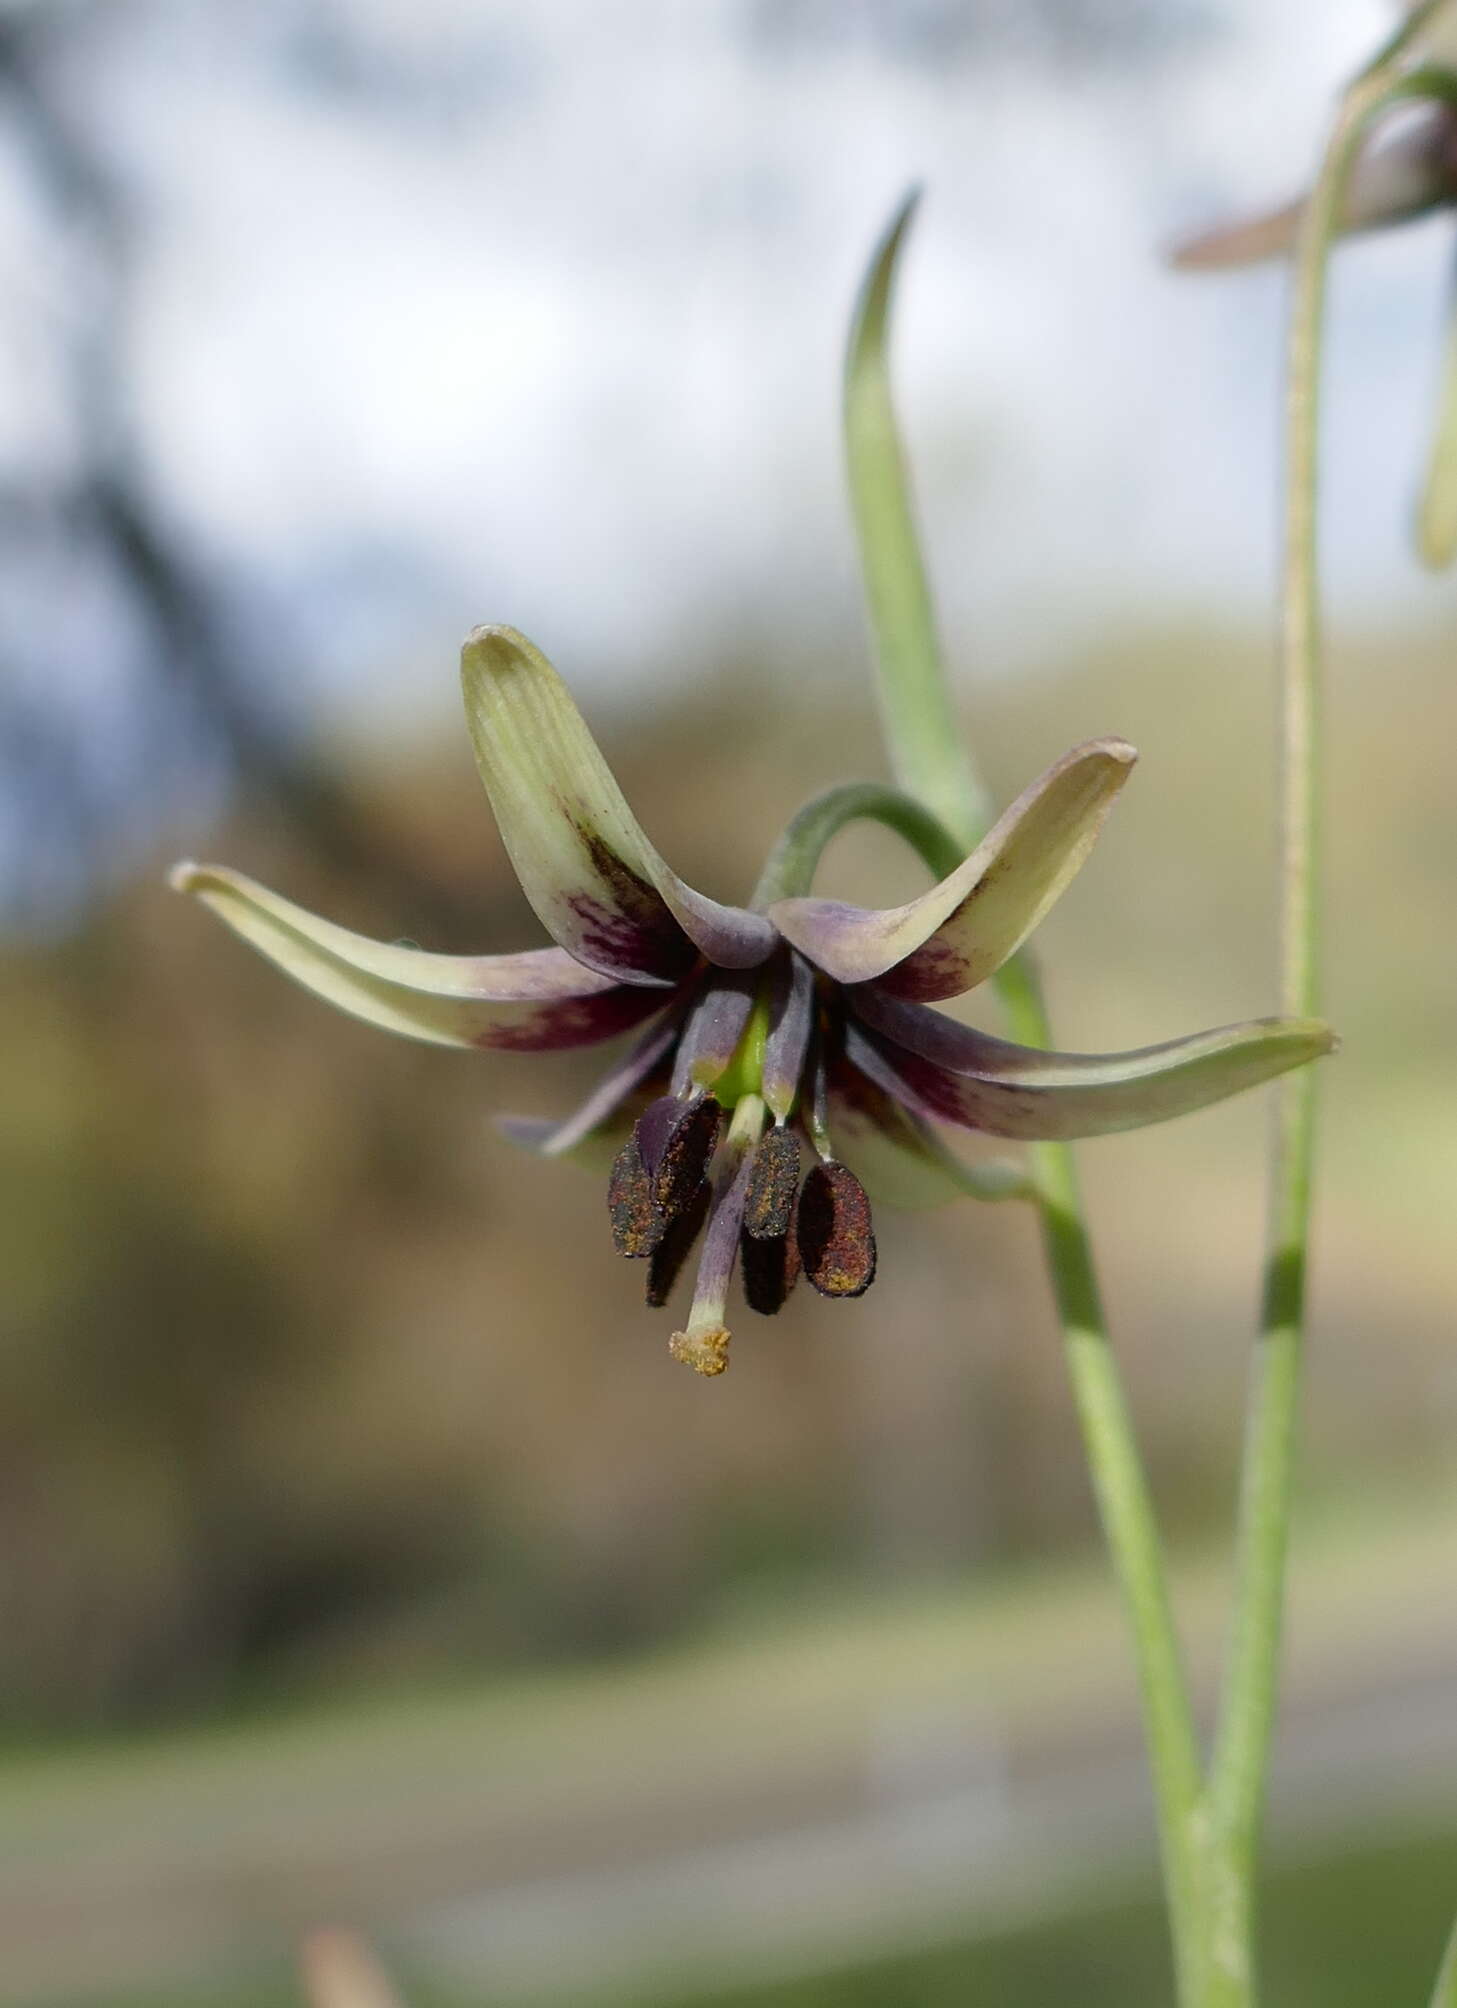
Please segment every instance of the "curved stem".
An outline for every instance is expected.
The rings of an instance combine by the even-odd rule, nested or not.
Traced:
[[[881,783],[850,783],[831,788],[804,805],[787,826],[766,863],[750,904],[760,911],[779,899],[808,893],[821,856],[832,838],[853,821],[873,820],[893,830],[911,846],[938,880],[955,869],[965,853],[935,814],[910,795]]]
[[[1181,2005],[1198,2003],[1203,1950],[1198,1746],[1167,1585],[1161,1541],[1101,1300],[1071,1152],[1061,1144],[1034,1146],[1033,1161],[1045,1248],[1092,1484],[1132,1632],[1148,1737]],[[890,390],[885,338],[895,262],[914,205],[907,203],[896,217],[872,260],[856,312],[846,371],[845,412],[850,485],[877,651],[878,684],[893,766],[902,784],[931,808],[963,848],[969,848],[987,822],[986,798],[958,734],[937,647],[930,597],[916,539]],[[1024,953],[1005,966],[996,980],[1015,1036],[1029,1045],[1050,1045],[1049,1027],[1031,963]]]
[[[1161,1855],[1181,2005],[1199,2003],[1207,1936],[1203,1925],[1200,1754],[1155,1514],[1101,1300],[1089,1233],[1083,1217],[1074,1154],[1065,1144],[1042,1143],[1031,1149],[1046,1255],[1064,1339],[1065,1353],[1100,1517],[1121,1589],[1133,1640],[1158,1813]],[[1032,965],[1021,955],[1002,967],[996,979],[1014,1038],[1032,1047],[1050,1045],[1050,1026]]]
[[[1457,285],[1449,280],[1446,346],[1441,371],[1438,413],[1417,522],[1418,548],[1424,563],[1433,570],[1444,569],[1457,554]]]
[[[1272,1161],[1261,1331],[1252,1365],[1241,1481],[1234,1609],[1209,1784],[1214,1872],[1216,2001],[1253,2002],[1253,1889],[1257,1871],[1276,1702],[1302,1357],[1307,1247],[1313,1160],[1316,1072],[1302,1068],[1280,1083]],[[1386,68],[1409,42],[1405,33],[1345,95],[1303,223],[1298,250],[1288,352],[1285,564],[1281,626],[1281,731],[1280,998],[1282,1011],[1313,1016],[1317,1007],[1320,623],[1317,530],[1320,373],[1330,245],[1338,229],[1347,174],[1367,124],[1390,99],[1418,86]]]

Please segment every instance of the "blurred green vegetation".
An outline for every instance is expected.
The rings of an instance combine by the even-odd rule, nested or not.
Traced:
[[[967,2001],[986,2001],[1000,2008],[1039,2008],[1069,2000],[1107,2008],[1168,2008],[1169,1982],[1163,1914],[1155,1888],[1144,1885],[1097,1909],[979,1939],[791,1981],[728,1991],[705,1985],[667,1994],[593,1995],[591,2008],[963,2008]],[[1457,1877],[1457,1831],[1356,1848],[1344,1855],[1277,1865],[1269,1879],[1265,1936],[1269,1997],[1283,2008],[1385,2008],[1401,2002],[1424,2008],[1440,1957]],[[55,2008],[299,2008],[300,1994],[290,1974],[278,1969],[241,1986],[72,1997]],[[517,2008],[500,1997],[449,1990],[407,1973],[408,2008]]]
[[[0,1813],[0,1939],[8,1946],[4,1998],[118,2008],[133,2002],[286,2000],[286,1954],[308,1924],[338,1914],[374,1925],[415,2007],[624,2008],[624,2003],[937,2001],[969,1982],[1010,2005],[1073,1996],[1125,2008],[1167,2000],[1167,1969],[1143,1816],[1105,1767],[1136,1778],[1139,1766],[1127,1656],[1104,1569],[1092,1564],[988,1576],[941,1590],[741,1615],[693,1640],[629,1661],[340,1703],[12,1760]],[[1454,1664],[1449,1574],[1457,1498],[1450,1486],[1396,1503],[1357,1499],[1305,1522],[1292,1640],[1288,1753],[1304,1756],[1282,1785],[1266,1917],[1277,2000],[1301,2005],[1422,2000],[1397,1982],[1429,1972],[1451,1903],[1457,1840],[1450,1738],[1428,1738],[1420,1775],[1382,1718],[1416,1712]],[[963,1773],[969,1752],[982,1789],[1044,1798],[1040,1841],[1014,1819],[988,1858],[969,1805],[950,1828],[915,1826],[917,1805]],[[1223,1568],[1215,1553],[1181,1562],[1176,1583],[1187,1642],[1206,1694],[1222,1616]],[[737,1851],[762,1839],[780,1862],[786,1835],[805,1864],[804,1891],[735,1883]],[[822,1850],[853,1816],[881,1839],[843,1858],[841,1887],[826,1888]],[[510,1923],[518,1902],[538,1918],[523,1940]],[[689,1885],[675,1871],[685,1856],[699,1862]],[[156,1977],[143,1993],[130,1977],[151,1965]]]

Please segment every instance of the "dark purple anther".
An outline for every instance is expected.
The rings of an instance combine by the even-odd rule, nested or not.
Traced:
[[[797,1223],[800,1253],[806,1275],[819,1293],[833,1297],[857,1297],[875,1280],[876,1252],[869,1200],[858,1179],[842,1164],[831,1161],[815,1165],[806,1177],[800,1200]]]
[[[629,1138],[616,1156],[609,1179],[608,1202],[614,1248],[621,1255],[635,1258],[648,1257],[652,1252],[661,1234],[661,1221],[653,1204],[651,1184],[634,1136]]]
[[[666,1304],[707,1218],[711,1199],[711,1186],[704,1180],[679,1214],[666,1224],[651,1255],[645,1295],[648,1307],[661,1308]]]
[[[770,1130],[756,1145],[751,1166],[744,1220],[744,1232],[755,1239],[772,1240],[785,1238],[793,1223],[800,1168],[800,1151],[797,1137],[787,1128],[781,1127]]]
[[[677,1115],[659,1139],[655,1123],[652,1139],[655,1162],[651,1175],[653,1202],[664,1219],[674,1217],[686,1207],[705,1177],[716,1150],[723,1127],[723,1110],[710,1096],[700,1095],[694,1101],[677,1103]]]
[[[757,1238],[745,1231],[741,1238],[740,1251],[741,1274],[745,1299],[750,1309],[761,1315],[775,1315],[783,1305],[800,1275],[801,1263],[794,1220],[791,1215],[788,1231],[779,1238]]]

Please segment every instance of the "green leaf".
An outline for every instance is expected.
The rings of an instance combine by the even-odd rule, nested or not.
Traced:
[[[961,740],[942,666],[930,593],[921,553],[891,390],[888,353],[890,311],[898,260],[920,195],[913,190],[901,204],[877,247],[863,282],[852,321],[844,379],[844,423],[850,493],[858,539],[869,615],[878,652],[879,690],[892,765],[901,784],[923,800],[969,849],[988,819]]]

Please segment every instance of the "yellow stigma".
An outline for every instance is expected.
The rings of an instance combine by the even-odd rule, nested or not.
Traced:
[[[727,1354],[731,1335],[726,1328],[717,1327],[704,1330],[674,1333],[669,1342],[669,1350],[672,1357],[705,1377],[714,1377],[724,1372],[729,1364]]]

